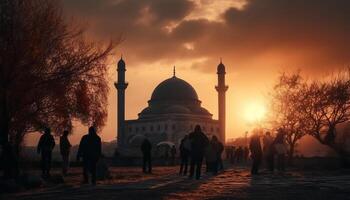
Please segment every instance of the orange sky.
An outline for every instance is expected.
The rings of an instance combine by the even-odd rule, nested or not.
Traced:
[[[242,136],[244,132],[252,128],[245,111],[252,105],[264,105],[269,91],[279,72],[300,69],[308,76],[318,76],[340,67],[348,66],[350,62],[350,0],[320,0],[316,3],[312,1],[300,0],[168,0],[63,0],[64,12],[68,18],[72,16],[76,21],[87,24],[89,34],[96,40],[102,42],[122,36],[123,40],[110,60],[110,81],[109,110],[106,126],[101,132],[102,139],[107,142],[116,138],[116,91],[113,86],[116,76],[116,63],[122,53],[127,65],[126,79],[129,83],[126,93],[126,119],[134,119],[145,106],[157,84],[171,76],[173,66],[176,65],[177,76],[189,82],[196,90],[203,105],[217,118],[217,93],[214,88],[217,82],[216,68],[221,56],[227,72],[226,79],[229,86],[227,94],[227,138]],[[77,143],[87,128],[76,125],[72,139],[73,143]],[[36,144],[37,136],[30,135],[26,141],[28,145]]]

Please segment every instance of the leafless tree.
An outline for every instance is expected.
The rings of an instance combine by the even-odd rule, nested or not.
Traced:
[[[82,28],[72,23],[68,23],[62,13],[60,2],[56,0],[0,0],[0,7],[0,127],[1,145],[12,144],[18,150],[26,133],[40,131],[44,127],[49,127],[58,133],[65,129],[71,129],[73,120],[78,120],[85,124],[93,124],[98,127],[103,126],[107,115],[107,99],[108,89],[106,77],[107,73],[106,59],[117,43],[113,42],[103,45],[99,45],[87,39]]]
[[[279,76],[278,81],[275,85],[271,94],[271,119],[270,121],[275,129],[279,128],[283,128],[285,132],[286,136],[286,141],[289,147],[288,150],[288,159],[290,164],[292,161],[297,143],[306,133],[305,127],[304,114],[300,108],[301,104],[301,99],[300,92],[305,85],[303,80],[299,72],[291,74],[283,73]]]
[[[338,125],[350,120],[350,75],[348,70],[344,72],[341,72],[336,75],[319,82],[315,81],[308,85],[301,93],[303,94],[302,105],[302,110],[306,113],[307,117],[305,118],[308,126],[309,134],[318,140],[322,144],[326,145],[331,148],[342,158],[349,156],[349,152],[346,152],[336,139],[337,135],[336,129]]]

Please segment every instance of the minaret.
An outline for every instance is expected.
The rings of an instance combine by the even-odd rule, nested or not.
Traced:
[[[118,63],[117,70],[117,82],[114,83],[118,93],[117,94],[117,136],[118,148],[123,148],[124,144],[125,124],[125,91],[128,85],[129,84],[125,82],[125,73],[126,69],[124,59],[123,61],[122,56]]]
[[[221,59],[220,58],[220,63],[217,68],[218,81],[218,85],[215,87],[218,93],[218,112],[219,130],[220,134],[219,135],[220,139],[224,144],[225,142],[225,130],[226,116],[225,111],[226,113],[226,99],[225,94],[229,86],[225,85],[225,73],[226,75],[225,67],[223,64]]]

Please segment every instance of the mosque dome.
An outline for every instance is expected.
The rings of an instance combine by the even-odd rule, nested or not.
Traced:
[[[192,112],[189,109],[183,106],[177,105],[171,105],[173,106],[169,106],[165,111],[168,113],[178,113],[189,114]]]
[[[174,77],[165,80],[158,85],[154,90],[151,97],[151,102],[165,102],[163,101],[170,102],[195,102],[199,101],[197,93],[191,85],[185,81],[175,76],[172,76]]]
[[[213,116],[205,108],[201,107],[201,103],[195,90],[189,83],[179,78],[174,75],[174,76],[161,82],[154,90],[149,101],[148,100],[149,106],[142,110],[139,114],[139,118],[146,118],[155,117],[163,114],[167,114],[194,115],[209,118]]]

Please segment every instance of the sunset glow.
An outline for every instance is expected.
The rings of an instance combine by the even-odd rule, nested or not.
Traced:
[[[266,109],[264,105],[260,102],[250,102],[252,103],[248,103],[245,108],[244,113],[245,120],[250,123],[255,123],[260,121],[265,117],[266,113]]]

